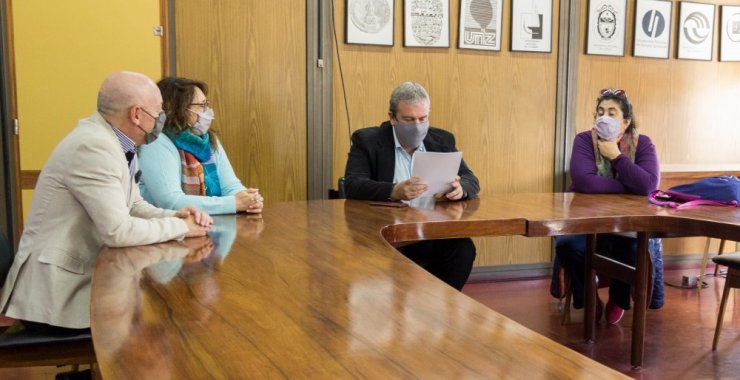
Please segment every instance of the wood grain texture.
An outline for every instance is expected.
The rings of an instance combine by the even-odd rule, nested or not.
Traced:
[[[656,147],[661,165],[687,165],[710,166],[718,164],[736,165],[740,162],[738,154],[740,150],[740,130],[737,126],[735,109],[740,95],[740,62],[719,62],[718,33],[714,33],[713,61],[680,60],[676,58],[678,23],[680,2],[673,1],[673,12],[670,59],[641,58],[632,56],[635,2],[628,0],[625,57],[608,57],[588,55],[581,53],[578,63],[576,116],[577,114],[577,133],[591,128],[594,116],[598,91],[603,88],[619,88],[625,90],[633,106],[639,132],[650,137]],[[666,255],[698,254],[703,252],[704,238],[666,239],[664,249]],[[581,15],[582,30],[585,30],[587,6],[583,5]],[[727,0],[714,3],[726,5],[740,5],[740,1]],[[715,32],[720,22],[720,7],[716,6]],[[585,33],[581,33],[580,47],[585,46]],[[664,178],[664,183],[672,178]]]
[[[581,54],[578,63],[579,70],[577,82],[577,131],[591,129],[598,91],[603,88],[617,88],[624,89],[633,105],[639,132],[649,136],[655,143],[661,164],[737,164],[740,147],[740,130],[737,126],[737,100],[740,96],[740,62],[719,62],[718,33],[720,8],[716,6],[713,57],[711,62],[676,59],[679,2],[673,0],[673,14],[670,59],[656,59],[632,57],[634,10],[635,2],[628,0],[625,57],[606,57]],[[581,24],[585,31],[587,6],[583,6],[581,17]],[[740,1],[725,0],[713,3],[728,5],[740,5]],[[582,33],[580,46],[585,46],[585,33]]]
[[[212,103],[216,117],[214,126],[220,133],[221,140],[237,175],[246,186],[259,188],[267,203],[288,200],[306,199],[306,80],[305,5],[294,2],[244,1],[238,0],[210,1],[184,0],[175,2],[176,44],[177,75],[206,81],[210,87],[209,99]]]
[[[345,1],[333,1],[338,43],[334,47],[333,107],[334,127],[334,179],[343,176],[349,147],[350,131],[379,124],[387,119],[388,103],[391,91],[400,83],[409,80],[419,82],[428,90],[431,100],[430,123],[455,134],[458,149],[463,151],[465,160],[480,180],[482,194],[536,192],[551,191],[553,183],[557,54],[509,52],[510,8],[508,3],[503,7],[502,24],[502,48],[499,53],[457,49],[459,1],[450,1],[451,48],[403,48],[403,1],[395,1],[394,47],[384,47],[344,44]],[[550,262],[550,239],[475,238],[478,249],[477,266],[542,262]],[[558,27],[556,22],[553,31],[553,52],[557,51]],[[553,1],[555,21],[560,1]],[[339,59],[344,73],[343,82],[339,72]],[[345,110],[345,100],[348,105],[349,116]],[[347,95],[345,99],[342,84]]]
[[[215,254],[211,238],[192,239],[149,246],[105,250],[97,259],[93,275],[91,317],[93,338],[102,376],[107,379],[132,378],[268,377],[459,378],[623,378],[618,373],[545,338],[448,287],[399,254],[387,243],[465,235],[478,236],[505,234],[544,236],[572,233],[645,230],[703,234],[740,240],[740,209],[723,208],[720,212],[705,208],[680,211],[655,207],[638,196],[565,194],[512,194],[438,205],[433,209],[373,207],[362,201],[321,201],[276,203],[260,216],[220,216],[215,219],[221,235],[236,234],[232,244],[219,237]]]
[[[24,170],[20,172],[20,189],[27,190],[31,190],[35,189],[36,184],[38,180],[40,174],[40,170]]]
[[[740,171],[683,171],[667,172],[663,171],[661,174],[661,180],[659,188],[664,190],[677,185],[686,184],[699,180],[699,179],[716,176],[724,176],[728,175],[733,176],[740,176]]]
[[[95,363],[96,359],[92,341],[88,339],[87,341],[71,342],[59,344],[46,344],[33,346],[4,348],[0,348],[0,368],[23,367],[54,366],[89,364]]]

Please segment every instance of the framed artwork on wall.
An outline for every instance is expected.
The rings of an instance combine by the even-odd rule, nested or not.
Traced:
[[[626,0],[589,0],[587,14],[586,54],[596,55],[617,56],[624,56],[626,17]]]
[[[720,42],[720,61],[740,61],[740,6],[721,6]]]
[[[449,0],[404,0],[404,46],[409,47],[449,47],[450,36],[450,21]]]
[[[672,2],[669,0],[637,0],[635,11],[633,39],[633,55],[637,57],[659,58],[668,59],[670,54],[670,39],[672,20]]]
[[[704,60],[711,61],[712,57],[713,37],[715,10],[714,4],[710,4],[687,2],[681,2],[679,10],[678,39],[677,58],[682,59]]]
[[[510,47],[511,51],[540,52],[551,52],[552,46],[552,34],[553,0],[512,0],[511,19],[511,36]]]
[[[462,49],[472,49],[494,51],[501,51],[501,36],[503,0],[461,0],[460,4],[459,31],[459,36],[458,47]]]
[[[394,0],[346,0],[345,36],[347,44],[362,44],[388,46],[393,46],[394,24]]]

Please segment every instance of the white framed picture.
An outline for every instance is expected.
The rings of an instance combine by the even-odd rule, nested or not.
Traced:
[[[511,32],[510,51],[538,52],[551,52],[552,48],[552,36],[553,0],[512,0],[511,17]]]
[[[588,4],[588,23],[586,41],[586,54],[596,55],[617,56],[623,56],[624,54],[626,20],[627,16],[626,7],[626,0],[590,0]]]
[[[678,39],[677,58],[682,59],[703,60],[712,61],[713,38],[715,11],[715,4],[710,4],[687,2],[681,2],[679,10]]]
[[[740,61],[740,6],[726,6],[721,6],[720,47],[720,61]]]
[[[636,0],[633,40],[633,55],[637,57],[659,58],[668,59],[670,54],[670,40],[672,20],[672,2],[664,0]]]
[[[345,36],[347,44],[362,44],[388,46],[393,46],[394,24],[394,0],[346,0]]]
[[[459,36],[458,47],[462,49],[472,49],[494,51],[501,51],[501,37],[503,0],[489,0],[485,1],[477,0],[461,0],[460,5],[459,30]]]
[[[449,47],[450,36],[450,21],[449,0],[404,0],[404,46],[409,47]]]

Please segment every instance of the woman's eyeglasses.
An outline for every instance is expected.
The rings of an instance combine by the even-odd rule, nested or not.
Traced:
[[[199,103],[191,103],[190,106],[199,106],[203,108],[204,109],[208,107],[210,103],[209,102],[206,98],[203,102]]]
[[[600,91],[600,96],[614,95],[615,96],[622,98],[626,98],[626,94],[624,90],[620,89],[612,89],[606,88],[601,90]]]

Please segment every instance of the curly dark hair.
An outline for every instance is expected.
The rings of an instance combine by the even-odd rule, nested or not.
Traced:
[[[166,124],[163,131],[169,137],[173,139],[183,131],[189,128],[188,120],[190,111],[188,109],[192,103],[195,92],[195,88],[199,88],[207,97],[208,91],[208,87],[206,83],[201,81],[179,77],[167,77],[160,80],[157,84],[161,92],[163,100],[163,109],[167,115]],[[216,150],[218,138],[216,133],[211,127],[208,132],[210,143],[212,150]]]
[[[602,89],[597,99],[596,108],[596,112],[598,112],[599,105],[606,100],[611,100],[615,101],[619,104],[620,108],[623,113],[623,118],[630,118],[630,123],[626,131],[630,131],[637,128],[633,111],[632,105],[628,99],[624,90],[620,90]]]

